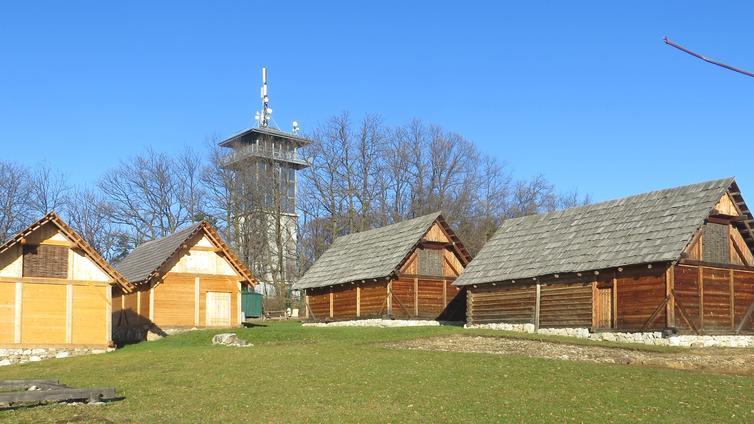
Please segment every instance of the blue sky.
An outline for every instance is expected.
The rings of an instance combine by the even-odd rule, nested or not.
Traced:
[[[389,124],[403,123],[417,117],[465,135],[523,177],[541,173],[566,190],[577,189],[599,200],[735,174],[743,190],[754,199],[754,168],[747,159],[754,132],[754,79],[708,64],[662,44],[663,35],[706,55],[745,68],[754,69],[754,2],[434,2],[418,3],[382,1],[367,2],[67,2],[0,4],[0,158],[32,165],[44,161],[59,167],[78,183],[94,183],[104,171],[148,146],[167,151],[190,145],[201,147],[211,137],[223,137],[254,124],[253,115],[258,106],[260,67],[269,67],[272,115],[283,130],[296,118],[305,132],[330,116],[348,110],[355,116],[370,112],[381,113]]]

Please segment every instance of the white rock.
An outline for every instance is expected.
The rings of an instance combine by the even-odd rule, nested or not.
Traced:
[[[28,358],[29,362],[37,362],[42,360],[43,359],[39,356],[37,355],[33,355]]]
[[[13,363],[8,359],[2,359],[4,360],[0,360],[0,366],[5,366],[10,365]]]
[[[55,358],[59,358],[58,359],[62,358],[66,358],[70,356],[70,353],[66,351],[61,351],[56,353]]]
[[[244,347],[250,346],[250,344],[244,340],[237,337],[236,333],[223,333],[217,334],[212,338],[212,344],[219,345],[227,346]]]

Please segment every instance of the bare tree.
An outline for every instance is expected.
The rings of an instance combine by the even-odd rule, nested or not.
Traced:
[[[71,191],[64,213],[69,224],[80,234],[82,238],[107,259],[112,260],[120,259],[126,254],[129,246],[122,246],[124,234],[118,232],[111,222],[112,210],[110,205],[104,200],[100,194],[91,189],[80,188]]]
[[[194,158],[193,154],[187,153],[177,159],[150,149],[143,154],[133,157],[106,173],[98,183],[98,187],[106,197],[112,212],[111,221],[122,228],[137,243],[169,235],[192,221],[202,209],[203,202],[198,184],[200,180],[200,164],[192,162]]]
[[[2,240],[6,240],[12,235],[19,231],[29,218],[28,204],[30,199],[30,180],[29,173],[26,168],[14,163],[5,161],[0,161],[0,193],[0,236]]]
[[[49,165],[45,163],[38,166],[32,174],[30,182],[30,195],[29,212],[36,216],[42,216],[50,212],[55,211],[61,212],[68,205],[68,194],[71,188],[64,174],[53,171]]]

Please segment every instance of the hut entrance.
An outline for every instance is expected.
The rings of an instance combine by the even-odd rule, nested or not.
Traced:
[[[230,326],[231,318],[231,293],[207,292],[206,299],[207,304],[206,307],[206,322],[207,326],[222,326],[226,327]]]
[[[606,286],[602,287],[598,286],[593,294],[595,295],[594,304],[595,311],[594,316],[594,324],[595,328],[604,329],[608,329],[612,327],[612,286]]]

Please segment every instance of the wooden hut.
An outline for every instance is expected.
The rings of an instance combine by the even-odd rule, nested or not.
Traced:
[[[201,222],[169,236],[141,244],[115,266],[135,288],[131,293],[113,291],[113,322],[117,341],[137,341],[143,339],[148,331],[159,333],[164,330],[199,327],[227,327],[240,325],[243,319],[241,315],[241,293],[243,287],[253,285],[255,281],[247,267],[237,258],[212,226],[206,222]]]
[[[128,292],[131,288],[127,281],[70,227],[54,213],[50,213],[13,237],[0,247],[0,346],[7,347],[106,347],[112,345],[111,328],[111,290]]]
[[[465,306],[464,291],[452,284],[472,258],[439,212],[428,215],[379,228],[337,238],[331,246],[293,287],[305,291],[306,315],[309,320],[343,320],[382,317],[409,319],[430,319],[463,320]]]
[[[750,314],[754,308],[754,270],[752,216],[734,179],[728,178],[549,213],[506,220],[455,284],[468,290],[467,321],[471,323],[531,323],[539,327],[586,327],[594,330],[631,331],[670,329],[688,333],[733,333],[754,331]]]

